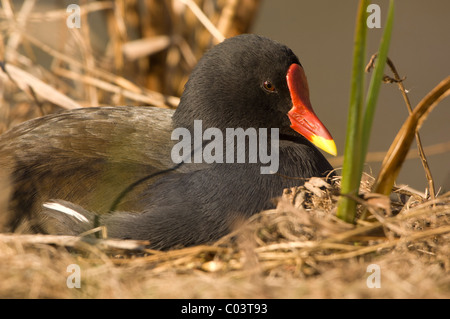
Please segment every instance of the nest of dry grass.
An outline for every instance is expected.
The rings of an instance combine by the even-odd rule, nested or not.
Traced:
[[[147,250],[143,241],[104,240],[70,237],[35,235],[0,235],[0,275],[2,283],[0,297],[17,298],[267,298],[450,298],[450,222],[450,193],[443,194],[432,202],[408,190],[397,188],[393,199],[373,197],[363,189],[371,184],[370,180],[363,182],[362,193],[366,198],[360,208],[362,212],[366,207],[372,213],[368,219],[352,226],[340,220],[334,215],[339,187],[339,179],[331,186],[318,179],[312,179],[304,186],[286,190],[275,209],[262,212],[256,215],[235,231],[213,244],[171,250],[166,252]],[[66,281],[70,273],[66,269],[72,263],[81,267],[81,289],[68,289]],[[372,264],[380,266],[381,288],[369,288],[367,284],[368,272],[367,267]]]

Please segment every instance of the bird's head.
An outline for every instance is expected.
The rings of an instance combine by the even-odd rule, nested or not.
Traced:
[[[212,48],[201,59],[193,71],[187,83],[178,108],[174,116],[175,126],[191,128],[194,120],[202,120],[204,128],[215,127],[220,129],[231,128],[279,128],[280,134],[291,135],[300,134],[316,146],[331,154],[336,155],[336,146],[329,132],[315,114],[310,103],[308,85],[305,73],[296,55],[287,47],[277,42],[261,36],[248,34],[230,38]]]

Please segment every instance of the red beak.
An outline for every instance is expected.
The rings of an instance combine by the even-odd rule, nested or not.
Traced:
[[[337,152],[335,143],[329,132],[315,114],[312,108],[309,98],[309,90],[306,76],[302,67],[298,64],[292,64],[289,68],[286,76],[293,106],[291,110],[288,113],[291,123],[291,128],[303,136],[316,146],[329,153],[336,156]]]

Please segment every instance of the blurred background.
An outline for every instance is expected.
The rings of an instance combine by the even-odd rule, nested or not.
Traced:
[[[285,1],[263,1],[253,29],[253,33],[259,33],[275,39],[290,46],[299,57],[308,77],[312,103],[319,117],[326,125],[335,139],[339,155],[343,154],[345,143],[346,120],[349,100],[354,28],[358,1],[335,1],[331,0],[307,1],[283,0]],[[394,25],[389,54],[401,77],[406,77],[404,84],[409,93],[409,98],[413,107],[433,88],[450,73],[450,1],[395,0],[395,9]],[[429,116],[420,130],[423,147],[437,146],[426,153],[437,191],[440,186],[450,191],[450,99],[446,98],[438,105]],[[384,84],[381,89],[368,152],[386,152],[408,114],[404,101],[396,84]],[[428,185],[420,159],[416,157],[406,161],[396,183],[405,184],[423,192]],[[389,1],[370,1],[381,6],[381,29],[368,29],[368,58],[377,51],[385,22]],[[367,163],[366,171],[378,172],[381,161]],[[417,155],[416,146],[414,141],[410,155]]]
[[[264,35],[287,45],[298,55],[308,77],[312,104],[319,117],[335,138],[338,150],[338,158],[329,158],[335,167],[342,165],[348,106],[355,17],[358,1],[335,1],[331,0],[309,1],[282,0],[278,1],[238,0],[182,0],[70,1],[0,0],[0,61],[5,63],[0,75],[0,133],[22,121],[66,108],[108,105],[152,105],[175,108],[190,72],[205,51],[225,37],[249,32]],[[394,26],[389,55],[403,78],[413,107],[435,86],[450,73],[450,18],[450,1],[396,0]],[[381,91],[369,147],[370,156],[365,170],[376,175],[384,154],[409,113],[396,84],[383,84]],[[436,188],[450,189],[450,99],[446,99],[430,114],[420,131]],[[397,181],[424,192],[427,185],[424,171],[413,142],[411,156],[406,162]],[[381,7],[381,29],[368,29],[368,58],[377,50],[385,22],[388,5],[387,1],[371,1]],[[68,28],[67,19],[75,11],[65,12],[70,3],[80,7],[80,28]]]

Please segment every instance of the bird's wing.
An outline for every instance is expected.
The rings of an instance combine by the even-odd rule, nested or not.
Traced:
[[[22,217],[41,211],[43,203],[51,199],[64,199],[99,213],[108,211],[115,200],[131,185],[143,177],[170,169],[175,165],[171,159],[172,110],[143,107],[103,107],[82,109],[50,115],[23,123],[0,136],[0,174],[8,178],[10,195],[9,202],[5,205],[13,223],[17,224]],[[139,191],[139,184],[123,198],[135,191]],[[134,207],[122,207],[127,209],[134,210]]]

